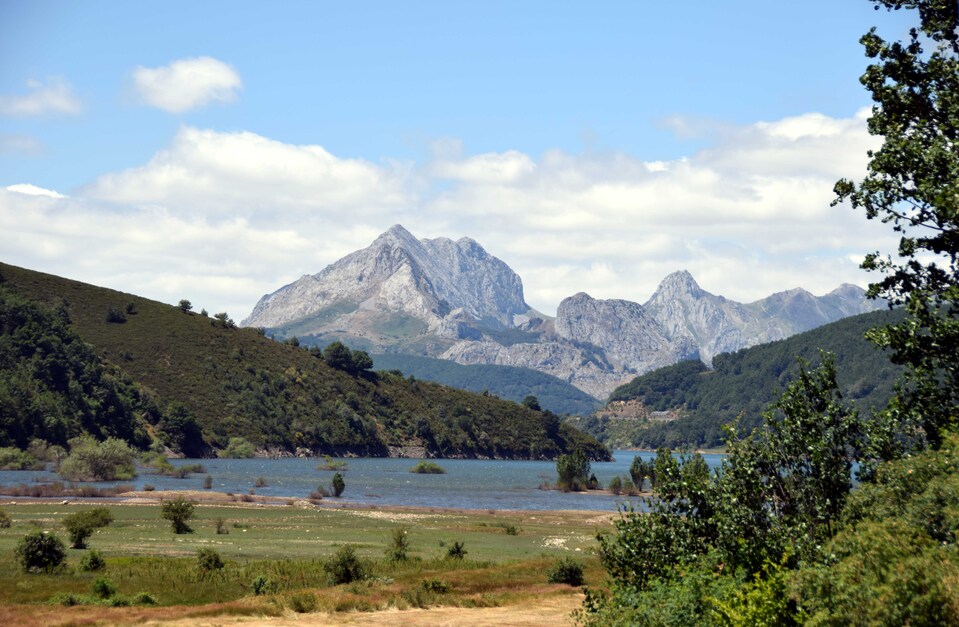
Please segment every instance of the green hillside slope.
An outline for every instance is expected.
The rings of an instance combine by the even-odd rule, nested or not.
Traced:
[[[474,392],[486,391],[504,399],[520,402],[528,395],[536,396],[541,407],[558,414],[585,415],[594,411],[601,403],[581,390],[555,377],[526,368],[490,365],[463,365],[447,360],[419,356],[395,354],[373,354],[375,368],[385,370],[397,369],[407,375]]]
[[[614,446],[631,446],[643,448],[670,447],[714,447],[722,443],[724,425],[741,416],[741,425],[747,429],[757,425],[762,411],[797,374],[799,357],[814,365],[819,363],[821,349],[835,354],[840,388],[844,396],[865,411],[885,404],[891,396],[900,368],[890,363],[889,357],[863,337],[868,328],[900,320],[903,312],[883,310],[847,318],[783,340],[716,356],[711,370],[698,361],[684,362],[648,373],[614,390],[609,401],[638,401],[652,411],[678,410],[683,417],[669,421],[636,421],[589,417],[572,423]]]
[[[397,375],[363,372],[354,376],[331,367],[306,349],[272,341],[253,329],[239,329],[223,321],[139,297],[0,263],[4,289],[53,311],[58,309],[68,316],[70,325],[108,369],[114,369],[137,384],[162,413],[138,412],[148,432],[160,435],[168,444],[189,446],[192,451],[224,448],[232,436],[244,436],[260,448],[290,453],[300,448],[320,453],[371,455],[387,455],[403,447],[421,447],[429,456],[446,457],[551,458],[580,446],[596,460],[609,455],[597,441],[560,422],[550,412],[536,412],[511,402],[423,382],[410,381]],[[194,442],[194,423],[202,432],[203,443]]]

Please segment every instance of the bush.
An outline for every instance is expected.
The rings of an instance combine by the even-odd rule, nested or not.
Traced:
[[[392,530],[391,542],[386,552],[388,560],[392,562],[405,561],[408,559],[409,542],[406,528],[396,528]]]
[[[219,452],[219,456],[225,458],[250,458],[254,457],[255,448],[247,439],[240,437],[231,437],[226,448]]]
[[[202,548],[197,551],[196,560],[198,569],[204,573],[222,569],[224,567],[224,563],[218,552],[213,549],[207,548]]]
[[[421,586],[425,592],[442,594],[449,591],[449,584],[442,580],[432,578],[423,580],[422,579]]]
[[[215,522],[215,526],[216,534],[221,535],[225,535],[229,534],[229,529],[226,525],[226,520],[223,518],[216,518],[214,522]]]
[[[93,582],[92,587],[93,594],[102,599],[108,599],[114,596],[116,592],[116,587],[109,579],[99,578]]]
[[[612,493],[616,495],[621,494],[623,490],[622,481],[620,477],[617,476],[610,480],[608,486],[608,490]]]
[[[12,525],[12,521],[9,515],[4,511],[0,509],[0,528],[10,528]]]
[[[206,475],[204,479],[204,486],[203,484],[204,489],[212,489],[213,481],[212,476],[210,475]]]
[[[254,488],[256,488],[267,487],[268,485],[267,481],[264,477],[260,476],[255,480],[254,484]]]
[[[462,560],[468,552],[464,548],[464,543],[462,542],[456,541],[448,547],[447,552],[447,559],[457,559]]]
[[[15,549],[16,558],[23,571],[35,573],[42,572],[50,573],[55,571],[61,567],[66,557],[66,552],[63,542],[57,537],[38,530],[25,536],[20,540]]]
[[[100,551],[92,550],[81,558],[79,565],[79,570],[86,572],[98,571],[104,569],[107,563],[99,552]]]
[[[164,501],[161,507],[161,517],[172,522],[171,523],[174,533],[179,534],[192,533],[192,529],[187,525],[187,521],[193,517],[195,505],[194,502],[184,499],[181,495],[169,501]]]
[[[565,491],[580,491],[585,489],[590,481],[590,462],[582,451],[577,450],[570,454],[560,455],[557,459],[556,466],[559,488]]]
[[[43,468],[44,464],[34,456],[27,452],[14,447],[0,447],[0,470],[38,470]]]
[[[86,548],[86,539],[92,534],[95,529],[107,526],[112,522],[113,518],[108,509],[100,507],[90,510],[79,511],[64,517],[62,524],[66,529],[71,541],[71,548],[80,549]]]
[[[567,557],[563,557],[547,571],[547,581],[550,583],[558,583],[567,584],[575,587],[582,586],[584,582],[582,565],[577,561]]]
[[[345,482],[340,472],[336,472],[333,476],[331,483],[331,485],[333,492],[333,497],[340,497],[345,489]]]
[[[434,462],[424,461],[420,461],[410,469],[410,473],[421,474],[445,474],[446,471],[440,466]]]
[[[278,590],[278,585],[273,581],[263,576],[258,576],[252,581],[251,588],[255,596],[256,595],[274,594]]]
[[[368,570],[365,564],[358,559],[352,546],[346,545],[336,551],[330,559],[324,566],[324,570],[327,572],[329,584],[334,585],[344,584],[365,579],[368,575]]]
[[[299,592],[290,596],[289,599],[290,608],[295,612],[300,613],[306,613],[313,612],[317,606],[317,600],[315,594],[308,592]]]
[[[135,460],[137,456],[137,452],[125,442],[117,438],[109,438],[100,443],[87,434],[70,440],[71,452],[60,466],[59,473],[63,478],[73,481],[81,481],[85,480],[102,481],[127,480],[136,476]]]

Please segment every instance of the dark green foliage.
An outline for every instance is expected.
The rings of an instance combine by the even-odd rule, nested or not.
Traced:
[[[218,552],[213,549],[207,548],[202,548],[197,551],[196,562],[198,570],[204,573],[209,573],[224,568],[224,563]]]
[[[342,343],[337,341],[330,344],[323,350],[322,355],[325,362],[332,368],[346,372],[354,376],[372,369],[373,365],[373,361],[369,354],[364,351],[358,350],[350,350],[347,346]]]
[[[522,399],[522,405],[532,410],[537,411],[541,411],[542,409],[536,396],[532,395],[528,395]]]
[[[56,536],[38,530],[24,536],[18,543],[15,549],[16,558],[22,570],[29,573],[52,573],[62,566],[66,557],[66,552],[63,542]]]
[[[107,526],[114,520],[108,509],[100,507],[90,510],[82,510],[68,515],[61,521],[71,540],[71,548],[80,549],[86,548],[86,540],[98,528]]]
[[[251,584],[251,589],[255,595],[275,594],[278,589],[278,585],[270,579],[262,575],[256,577]]]
[[[558,583],[578,587],[584,585],[583,568],[581,563],[569,557],[563,557],[547,570],[547,579],[548,583]]]
[[[12,521],[8,513],[0,509],[0,528],[10,528],[12,525]]]
[[[453,559],[462,560],[468,552],[464,548],[465,544],[463,542],[455,541],[447,548],[446,559]]]
[[[311,592],[298,592],[293,594],[289,597],[290,609],[297,613],[306,613],[313,612],[317,606],[317,599],[315,594]]]
[[[109,579],[101,578],[97,578],[91,586],[92,591],[94,595],[102,599],[108,599],[112,597],[116,594],[116,587]]]
[[[867,330],[877,325],[888,324],[902,320],[904,312],[897,310],[875,312],[852,317],[782,340],[716,356],[711,370],[698,361],[683,362],[648,373],[615,390],[609,400],[638,400],[654,411],[680,410],[684,417],[668,422],[632,423],[620,420],[604,421],[582,419],[574,424],[603,439],[614,439],[618,444],[649,448],[667,446],[671,448],[720,446],[725,438],[723,426],[736,420],[746,430],[759,426],[763,409],[775,400],[780,390],[799,375],[797,356],[814,365],[818,363],[822,350],[835,354],[838,388],[862,412],[883,407],[893,395],[894,382],[903,369],[890,363],[888,352],[877,349],[866,337]],[[632,431],[620,431],[631,424]]]
[[[588,487],[590,472],[590,462],[581,451],[577,450],[572,453],[559,456],[556,463],[556,467],[558,478],[558,486],[564,490],[581,491]]]
[[[35,458],[27,452],[14,447],[0,447],[0,470],[17,470],[42,469],[45,464]]]
[[[584,415],[591,413],[600,405],[599,401],[561,379],[531,369],[509,366],[485,365],[462,365],[451,361],[411,355],[391,354],[380,354],[373,356],[376,370],[398,370],[417,379],[430,381],[478,393],[487,392],[500,398],[520,403],[527,395],[535,395],[541,407],[557,414]]]
[[[81,572],[92,572],[101,570],[106,567],[106,562],[98,550],[91,550],[80,559],[78,567]]]
[[[556,420],[513,403],[385,373],[334,370],[307,350],[272,341],[253,329],[228,329],[195,315],[183,315],[176,307],[2,264],[0,269],[7,278],[4,292],[63,312],[49,315],[66,330],[67,319],[89,345],[77,341],[78,350],[86,350],[97,365],[96,354],[122,366],[112,379],[139,382],[155,393],[156,402],[137,390],[137,403],[120,404],[133,410],[120,414],[137,426],[128,437],[108,410],[98,416],[91,406],[88,419],[72,422],[85,414],[72,408],[52,413],[45,410],[52,401],[60,402],[59,392],[48,398],[33,393],[37,381],[32,369],[15,379],[29,391],[4,396],[3,373],[8,362],[19,368],[26,362],[19,357],[0,363],[0,422],[16,415],[11,424],[0,424],[0,444],[25,449],[34,436],[64,446],[69,438],[88,430],[99,439],[115,434],[143,449],[150,444],[140,415],[145,417],[163,440],[190,455],[205,456],[228,446],[230,438],[242,437],[255,449],[295,450],[300,447],[332,455],[386,456],[392,446],[423,446],[431,457],[467,457],[552,459],[579,446],[593,459],[609,459],[609,452],[595,440]],[[102,312],[116,302],[133,302],[138,313],[121,325],[105,323]],[[43,403],[27,412],[18,403],[46,398]],[[109,409],[111,394],[104,394],[99,409]],[[137,387],[116,397],[131,399]],[[135,357],[127,361],[120,358],[125,352]],[[164,415],[156,406],[173,409]],[[63,416],[52,421],[43,416]]]
[[[110,307],[107,312],[105,319],[107,323],[126,323],[126,317],[124,313],[119,309],[112,307]]]
[[[185,499],[181,496],[177,496],[176,498],[164,501],[161,506],[161,517],[170,521],[174,533],[179,534],[192,533],[192,529],[187,525],[187,521],[193,517],[194,513],[195,504],[191,501]]]
[[[369,567],[357,557],[352,546],[346,545],[336,551],[324,565],[324,569],[328,575],[328,581],[330,585],[338,585],[363,580],[369,576]]]
[[[34,438],[65,447],[69,439],[88,432],[100,439],[112,436],[120,438],[142,448],[150,442],[139,415],[156,416],[156,409],[145,393],[113,368],[104,366],[91,347],[69,328],[66,316],[50,311],[15,294],[10,283],[0,286],[0,445],[26,449]]]
[[[192,302],[186,299],[181,299],[178,304],[178,308],[184,313],[187,313],[191,311],[193,307]]]
[[[345,489],[345,482],[341,473],[337,472],[333,475],[331,482],[331,486],[334,497],[340,497]]]
[[[873,252],[866,256],[861,268],[884,275],[869,287],[869,294],[905,308],[908,320],[876,329],[871,336],[876,343],[892,350],[894,362],[908,366],[905,384],[900,392],[897,410],[915,424],[915,432],[935,447],[942,427],[956,424],[959,413],[959,215],[956,182],[959,178],[959,6],[950,0],[873,0],[877,8],[918,10],[919,23],[904,42],[883,40],[874,28],[859,40],[872,62],[860,79],[875,101],[868,123],[870,133],[884,137],[882,147],[869,153],[868,173],[858,184],[844,179],[835,184],[836,204],[848,200],[854,209],[862,209],[869,220],[878,219],[890,225],[900,238],[896,257]]]

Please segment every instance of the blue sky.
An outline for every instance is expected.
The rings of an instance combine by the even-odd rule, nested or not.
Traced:
[[[0,5],[0,227],[0,260],[170,301],[185,297],[204,307],[243,318],[261,295],[365,245],[395,222],[421,237],[472,237],[520,273],[531,305],[552,314],[561,298],[583,290],[596,297],[644,301],[667,272],[687,267],[707,290],[746,301],[798,285],[822,294],[842,282],[867,283],[856,262],[866,251],[891,249],[889,234],[848,209],[828,207],[835,178],[861,175],[871,140],[864,132],[869,97],[857,80],[867,63],[857,39],[873,25],[889,38],[902,38],[914,17],[875,11],[867,0],[664,2],[350,2],[53,2],[8,0]]]

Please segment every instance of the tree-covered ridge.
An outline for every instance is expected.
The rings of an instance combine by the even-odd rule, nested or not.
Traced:
[[[740,428],[749,429],[758,425],[764,408],[775,401],[781,390],[799,375],[799,358],[815,365],[819,363],[821,350],[834,354],[837,367],[837,382],[842,396],[863,411],[884,406],[892,396],[894,384],[903,369],[889,362],[889,353],[879,349],[864,336],[871,327],[899,322],[905,314],[900,310],[874,312],[851,317],[783,340],[716,356],[711,370],[698,361],[683,362],[645,374],[616,389],[609,401],[640,401],[652,411],[679,410],[683,417],[669,422],[642,422],[588,419],[573,423],[587,431],[619,446],[630,445],[645,448],[672,447],[709,447],[721,445],[724,437],[723,425],[739,420]]]
[[[192,306],[173,306],[0,263],[8,291],[15,292],[21,300],[61,309],[78,336],[90,344],[91,356],[116,365],[117,371],[147,389],[161,411],[147,413],[154,432],[168,447],[191,455],[210,454],[212,449],[226,449],[231,437],[242,436],[261,449],[292,453],[298,448],[329,454],[384,455],[403,447],[422,447],[426,454],[436,456],[523,458],[551,458],[580,446],[596,460],[609,454],[597,441],[561,424],[555,416],[506,401],[387,374],[372,374],[362,352],[350,353],[350,363],[327,363],[339,355],[272,341],[255,329],[236,329],[225,313],[212,317],[192,312]],[[80,424],[72,432],[86,432]]]
[[[0,283],[0,446],[11,446],[25,449],[34,438],[65,447],[70,439],[86,433],[101,439],[112,437],[120,438],[142,448],[150,443],[146,427],[150,418],[155,423],[160,412],[147,394],[116,368],[104,365],[91,348],[70,328],[67,308],[63,306],[53,313],[22,298]]]
[[[489,365],[463,365],[447,360],[400,354],[378,354],[373,356],[375,368],[386,370],[397,369],[408,375],[465,390],[480,393],[485,391],[505,399],[520,402],[528,395],[536,396],[541,406],[557,414],[584,415],[593,411],[599,403],[592,397],[575,387],[553,376],[527,368]]]

